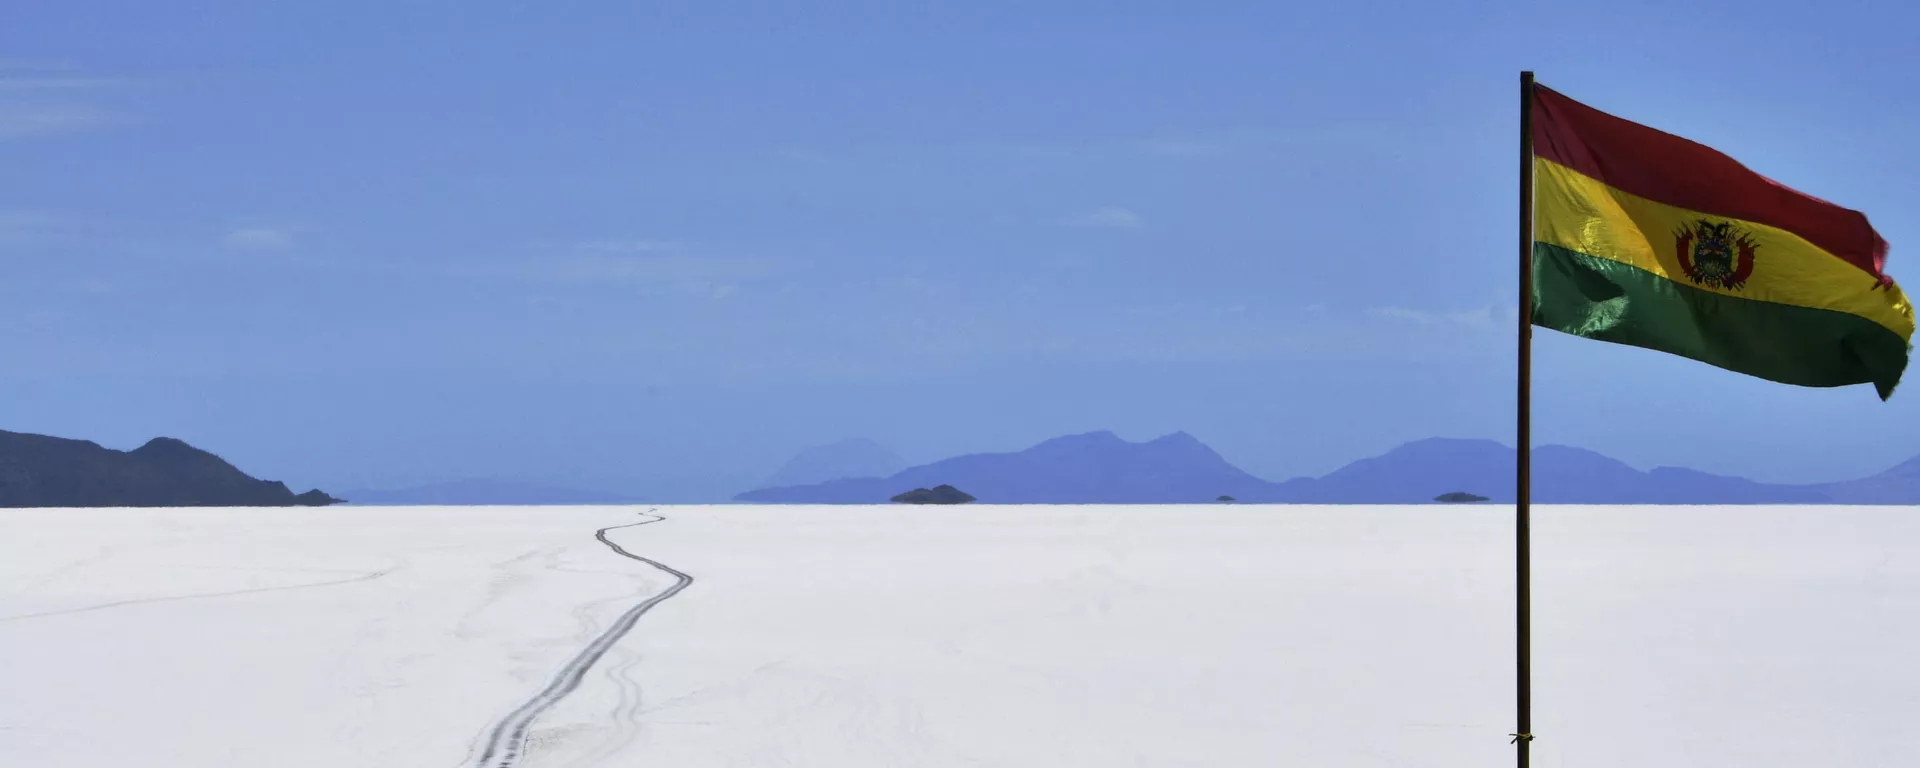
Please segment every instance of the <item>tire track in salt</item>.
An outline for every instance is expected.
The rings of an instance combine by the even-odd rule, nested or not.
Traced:
[[[533,722],[562,699],[578,688],[586,673],[633,628],[637,621],[655,606],[674,596],[694,582],[693,577],[662,563],[630,552],[608,538],[608,531],[662,522],[668,519],[649,511],[650,520],[598,529],[595,538],[621,556],[644,563],[674,577],[677,581],[671,587],[642,601],[622,615],[604,632],[564,665],[546,687],[501,720],[489,732],[486,745],[475,765],[479,768],[508,768],[517,764],[524,753],[527,734]]]
[[[632,673],[645,658],[639,653],[625,646],[616,646],[610,654],[612,661],[604,677],[615,686],[617,701],[609,713],[609,719],[615,730],[592,750],[567,764],[569,768],[604,765],[606,761],[630,744],[638,734],[638,723],[643,703],[641,686]]]
[[[4,622],[74,614],[130,606],[166,602],[215,598],[261,593],[296,590],[342,585],[379,579],[397,570],[400,566],[396,565],[389,568],[348,578],[328,581],[270,587],[203,593],[132,599],[69,609],[7,616],[0,616],[0,622]]]

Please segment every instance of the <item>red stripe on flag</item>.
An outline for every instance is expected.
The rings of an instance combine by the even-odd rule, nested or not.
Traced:
[[[1862,214],[1797,191],[1762,176],[1715,149],[1590,108],[1544,86],[1537,85],[1532,104],[1532,134],[1535,155],[1580,172],[1620,191],[1677,207],[1770,225],[1795,233],[1816,246],[1868,272],[1883,284],[1891,282],[1883,273],[1888,246]]]

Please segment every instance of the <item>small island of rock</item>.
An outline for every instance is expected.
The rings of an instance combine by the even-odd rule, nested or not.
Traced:
[[[1487,497],[1464,492],[1450,492],[1438,496],[1433,500],[1443,503],[1471,503],[1488,501]]]
[[[942,484],[932,489],[920,488],[894,496],[890,500],[895,503],[916,504],[963,504],[975,501],[974,497],[949,485]]]

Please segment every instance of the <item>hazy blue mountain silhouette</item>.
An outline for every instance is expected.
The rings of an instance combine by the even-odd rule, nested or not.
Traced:
[[[1510,504],[1514,498],[1514,449],[1494,441],[1435,438],[1410,443],[1319,477],[1270,482],[1241,471],[1187,433],[1178,433],[1143,443],[1129,443],[1107,431],[1052,439],[1021,452],[967,455],[908,469],[886,478],[851,479],[801,486],[766,488],[737,495],[736,500],[761,503],[882,504],[897,493],[946,483],[963,488],[986,504],[1059,503],[1205,503],[1223,495],[1250,503],[1395,504],[1430,503],[1443,493],[1467,492]],[[1793,503],[1920,504],[1920,459],[1861,480],[1813,485],[1770,484],[1668,466],[1644,472],[1598,453],[1565,446],[1541,446],[1533,450],[1533,499],[1542,504],[1789,504]]]
[[[807,485],[849,478],[885,478],[908,468],[907,462],[889,449],[871,440],[860,438],[851,438],[831,444],[806,448],[793,457],[762,485],[766,487],[781,487]]]
[[[984,503],[1181,503],[1210,501],[1223,494],[1243,499],[1272,485],[1234,467],[1202,443],[1182,431],[1143,443],[1129,443],[1107,430],[1051,439],[1020,452],[966,455],[908,469],[885,478],[847,479],[806,486],[766,489],[740,494],[736,500],[761,502],[835,504],[887,503],[895,494],[944,484],[960,487]]]
[[[617,504],[639,502],[633,497],[627,495],[490,479],[475,478],[397,489],[363,489],[344,493],[349,502],[358,505],[512,506]]]
[[[131,452],[109,449],[92,442],[41,435],[0,431],[0,507],[173,507],[206,506],[323,506],[338,501],[317,489],[296,495],[282,482],[254,479],[218,456],[173,438],[157,437]]]
[[[1357,461],[1323,477],[1298,479],[1279,484],[1279,492],[1265,500],[1290,503],[1423,503],[1442,493],[1461,491],[1487,497],[1493,502],[1513,503],[1515,496],[1515,449],[1493,441],[1436,438],[1408,443],[1380,456]],[[1769,484],[1678,468],[1658,468],[1646,473],[1593,451],[1549,444],[1532,451],[1532,490],[1534,502],[1572,504],[1696,504],[1823,503],[1828,496],[1814,487]]]
[[[1916,457],[1881,473],[1856,480],[1808,486],[1829,498],[1833,503],[1855,505],[1920,505],[1920,457]]]

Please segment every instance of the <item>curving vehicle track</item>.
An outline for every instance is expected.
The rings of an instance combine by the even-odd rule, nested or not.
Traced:
[[[693,577],[662,563],[630,552],[608,538],[608,531],[662,522],[667,519],[650,511],[646,513],[654,519],[599,529],[595,537],[618,555],[647,564],[674,577],[676,581],[671,587],[642,601],[628,610],[562,667],[548,685],[497,723],[488,734],[486,744],[475,765],[481,768],[508,768],[517,764],[523,754],[528,730],[537,718],[579,687],[586,673],[630,631],[640,618],[658,604],[672,597],[693,583]]]

